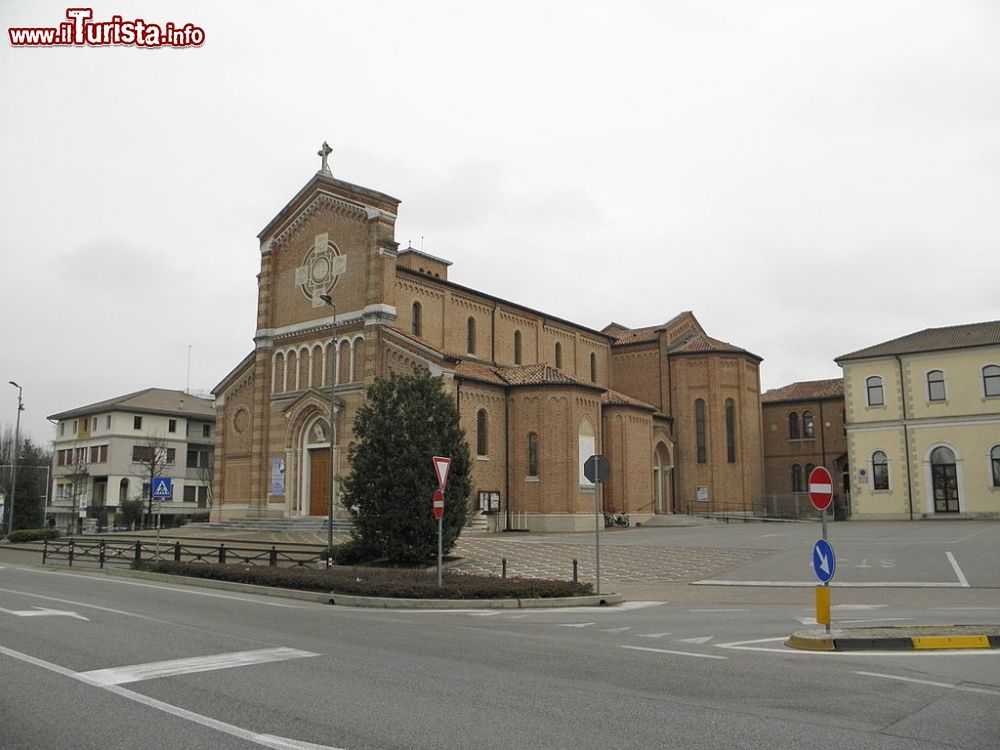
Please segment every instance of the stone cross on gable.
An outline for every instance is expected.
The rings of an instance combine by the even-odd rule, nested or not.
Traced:
[[[332,153],[332,149],[325,140],[321,148],[317,153],[321,158],[321,172],[327,173],[331,173],[328,163],[328,156]]]

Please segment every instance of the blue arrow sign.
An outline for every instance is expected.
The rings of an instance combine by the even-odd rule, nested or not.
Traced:
[[[158,477],[153,480],[152,495],[153,499],[170,499],[172,496],[172,478],[162,478]]]
[[[833,578],[836,567],[836,563],[834,551],[828,541],[824,539],[820,539],[815,544],[813,549],[812,562],[814,570],[819,580],[824,583],[828,582]]]

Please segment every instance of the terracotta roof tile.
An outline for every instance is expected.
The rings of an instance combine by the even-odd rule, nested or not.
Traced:
[[[763,394],[761,398],[762,403],[775,403],[795,401],[805,401],[827,399],[844,398],[843,378],[831,379],[795,382],[789,385],[774,389],[770,389]]]
[[[1000,344],[1000,320],[938,328],[930,328],[837,357],[836,362],[932,351],[957,349]]]

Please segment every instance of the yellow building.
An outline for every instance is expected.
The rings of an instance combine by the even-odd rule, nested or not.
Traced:
[[[928,329],[838,357],[835,361],[843,367],[853,516],[864,519],[928,518],[937,516],[1000,517],[1000,320],[942,328]]]
[[[473,457],[471,510],[498,513],[497,527],[543,530],[593,529],[597,489],[583,476],[583,461],[596,452],[609,457],[611,476],[603,488],[603,508],[631,514],[634,522],[673,512],[745,512],[763,491],[758,356],[708,336],[691,312],[681,313],[662,325],[634,329],[613,323],[599,331],[450,281],[450,262],[394,242],[398,199],[334,178],[323,157],[323,167],[259,234],[261,262],[255,350],[215,388],[218,424],[214,521],[245,517],[320,518],[328,513],[330,461],[339,476],[351,471],[344,463],[356,413],[373,378],[420,367],[441,376],[456,401]],[[334,383],[334,425],[330,425],[330,383]]]

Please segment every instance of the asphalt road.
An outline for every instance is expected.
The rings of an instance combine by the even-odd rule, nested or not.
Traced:
[[[623,607],[533,611],[389,611],[359,610],[116,578],[61,569],[33,569],[0,562],[0,746],[7,748],[559,748],[786,748],[819,747],[888,749],[995,748],[1000,740],[1000,650],[914,653],[810,653],[785,649],[783,638],[812,620],[808,598],[781,603],[738,602],[751,587],[691,586],[714,597],[713,602],[635,601]],[[837,624],[867,625],[938,621],[979,623],[1000,621],[992,590],[940,589],[941,597],[918,603],[834,603]]]

